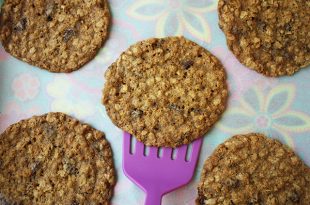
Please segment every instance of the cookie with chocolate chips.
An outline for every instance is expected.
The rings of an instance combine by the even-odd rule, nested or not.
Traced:
[[[89,61],[94,58],[108,36],[108,30],[110,19],[110,14],[107,0],[90,0],[86,1],[80,0],[38,0],[34,1],[20,0],[5,0],[2,6],[0,16],[0,39],[6,51],[15,57],[30,64],[52,72],[71,72],[77,70]]]
[[[0,204],[58,204],[108,204],[112,196],[113,189],[115,182],[115,177],[111,147],[105,138],[103,133],[64,114],[60,113],[49,113],[41,116],[36,116],[26,120],[21,121],[8,127],[5,132],[0,135]]]
[[[234,136],[222,144],[217,147],[213,153],[205,162],[201,177],[201,181],[198,187],[198,197],[196,201],[196,205],[215,205],[217,204],[230,205],[305,205],[310,204],[310,168],[306,166],[294,152],[290,149],[276,140],[268,138],[261,134],[251,134]]]
[[[228,94],[226,80],[226,74],[223,67],[217,58],[202,47],[195,43],[182,37],[168,37],[164,38],[153,38],[139,42],[131,46],[110,66],[105,75],[106,79],[105,87],[103,93],[103,103],[109,116],[117,126],[137,137],[137,139],[147,145],[155,146],[176,147],[184,144],[188,144],[194,140],[204,135],[220,117],[225,110],[227,97]]]
[[[220,23],[219,24],[226,36],[228,46],[241,63],[254,70],[265,75],[274,77],[293,74],[302,68],[307,67],[310,63],[310,0],[290,0],[286,1],[280,0],[261,0],[257,1],[251,0],[219,0],[218,7]]]

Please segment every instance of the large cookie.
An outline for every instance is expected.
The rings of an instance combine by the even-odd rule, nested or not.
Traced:
[[[78,69],[92,59],[93,59],[103,44],[108,34],[108,28],[110,19],[110,15],[107,0],[38,0],[34,1],[26,0],[5,0],[2,7],[0,17],[0,39],[6,51],[12,55],[30,64],[34,65],[52,72],[70,72]]]
[[[189,143],[205,134],[219,118],[225,109],[227,96],[226,74],[220,62],[211,54],[207,50],[193,42],[188,40],[183,37],[169,37],[160,39],[154,38],[142,41],[133,45],[120,56],[109,68],[105,75],[106,79],[105,87],[103,93],[103,102],[106,108],[108,114],[114,123],[119,127],[135,136],[146,145],[174,147]]]
[[[310,204],[310,169],[295,155],[293,151],[276,140],[268,138],[260,134],[248,134],[246,135],[238,135],[233,137],[217,147],[212,156],[206,160],[198,189],[198,197],[196,201],[196,205],[215,205],[217,204],[228,205],[306,205]]]
[[[0,202],[4,203],[13,204],[35,205],[36,204],[103,204],[108,205],[112,195],[113,189],[115,182],[115,177],[112,156],[112,152],[109,144],[105,139],[104,134],[62,113],[50,113],[45,115],[33,117],[10,126],[5,132],[0,135]]]
[[[310,63],[310,0],[219,0],[218,8],[220,21],[219,25],[224,32],[226,36],[228,46],[241,63],[267,76],[276,76],[291,75],[302,68],[308,66]]]

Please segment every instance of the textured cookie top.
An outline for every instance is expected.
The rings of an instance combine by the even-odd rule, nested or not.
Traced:
[[[187,144],[196,139],[203,136],[219,118],[225,108],[227,95],[226,76],[224,69],[220,62],[204,48],[182,37],[169,37],[160,39],[153,38],[139,42],[133,45],[120,56],[116,62],[111,65],[105,75],[106,79],[105,87],[103,93],[103,102],[110,117],[117,126],[137,137],[137,139],[147,145],[175,147],[183,144]]]
[[[206,160],[198,189],[198,198],[195,202],[200,205],[213,205],[217,204],[230,205],[297,205],[306,205],[310,204],[310,170],[294,153],[294,152],[276,140],[268,138],[260,134],[250,134],[246,135],[238,135],[233,137],[217,147],[213,154]]]
[[[5,132],[0,135],[0,202],[5,200],[9,204],[72,204],[109,204],[115,182],[114,170],[112,158],[112,152],[109,144],[102,133],[62,113],[50,113],[45,115],[33,117],[10,126]]]
[[[0,19],[0,39],[6,51],[12,55],[30,64],[34,65],[52,72],[70,72],[78,69],[94,57],[107,37],[110,15],[107,1],[105,0],[43,0],[30,1],[24,0],[5,0],[1,10]]]
[[[310,64],[310,0],[219,0],[218,8],[220,21],[219,25],[224,32],[226,36],[228,46],[239,60],[241,63],[258,72],[268,76],[274,76],[291,75],[300,69]]]

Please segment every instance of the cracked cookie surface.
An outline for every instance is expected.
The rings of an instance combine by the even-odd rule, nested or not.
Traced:
[[[228,205],[305,205],[310,204],[310,168],[303,163],[293,151],[276,140],[268,138],[261,134],[252,133],[245,135],[237,135],[229,139],[217,147],[213,153],[205,162],[198,188],[198,197],[196,201],[196,205],[215,205],[217,204]]]
[[[0,39],[6,51],[15,57],[30,64],[47,70],[53,72],[71,72],[78,69],[95,57],[108,35],[108,28],[110,20],[110,14],[107,0],[90,0],[86,1],[80,0],[39,0],[35,1],[25,0],[5,0],[1,8],[0,21]]]
[[[205,49],[197,44],[182,37],[169,37],[160,39],[156,38],[148,39],[137,43],[131,46],[110,66],[105,75],[106,81],[103,93],[103,104],[105,105],[108,115],[117,126],[135,136],[140,141],[147,145],[170,147],[176,147],[184,144],[188,144],[194,140],[204,135],[221,116],[225,109],[228,92],[226,82],[226,74],[222,65],[214,56]]]
[[[5,132],[0,135],[0,204],[95,204],[108,204],[112,196],[113,189],[115,182],[115,176],[112,155],[112,151],[109,144],[105,138],[103,133],[64,114],[60,113],[49,113],[41,116],[35,116],[29,119],[21,121],[8,127]]]
[[[265,75],[274,77],[293,74],[302,68],[310,65],[310,0],[259,0],[219,0],[218,7],[220,23],[219,24],[226,36],[228,46],[241,63],[254,70]]]

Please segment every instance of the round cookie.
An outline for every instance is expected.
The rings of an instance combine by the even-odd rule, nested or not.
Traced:
[[[38,0],[30,2],[26,0],[5,0],[2,6],[0,17],[0,39],[6,51],[15,57],[28,63],[34,65],[52,72],[71,72],[78,69],[95,57],[108,35],[108,30],[110,19],[110,13],[107,0],[90,0],[86,1],[80,0]]]
[[[219,16],[219,24],[226,36],[228,46],[241,63],[254,70],[265,75],[274,77],[293,74],[302,68],[310,65],[310,2],[307,0],[290,0],[286,1],[280,0],[252,1],[254,0],[219,0],[218,6]]]
[[[198,187],[198,197],[196,201],[196,205],[213,205],[217,204],[230,205],[295,205],[303,205],[310,204],[310,169],[295,155],[293,151],[276,140],[268,138],[261,134],[251,134],[234,136],[222,144],[217,147],[213,153],[205,162],[201,177],[201,181]]]
[[[103,93],[103,103],[109,116],[115,124],[119,127],[135,136],[140,141],[149,146],[154,146],[175,147],[189,143],[205,134],[219,118],[225,109],[228,92],[226,82],[226,74],[223,67],[219,61],[211,54],[207,50],[195,43],[182,37],[167,37],[161,39],[153,38],[139,42],[131,46],[110,66],[105,75],[106,79],[105,87]]]
[[[115,183],[115,176],[112,157],[112,151],[109,144],[105,138],[103,133],[66,115],[61,113],[49,113],[41,116],[37,116],[19,122],[10,126],[5,132],[0,135],[0,202],[11,204],[75,204],[109,204]]]

